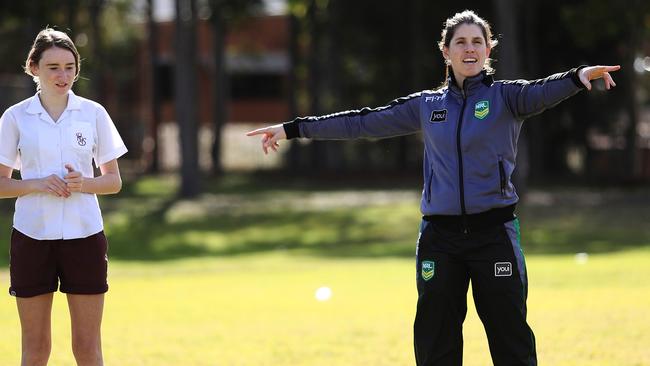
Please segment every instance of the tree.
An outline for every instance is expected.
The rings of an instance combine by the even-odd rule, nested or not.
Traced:
[[[593,165],[589,175],[621,182],[638,179],[640,172],[638,161],[637,136],[637,126],[639,117],[637,91],[638,85],[638,76],[634,71],[633,63],[638,54],[642,52],[644,34],[648,29],[647,17],[650,12],[650,3],[642,0],[635,0],[623,2],[607,2],[599,0],[587,0],[579,4],[561,4],[560,14],[567,29],[567,36],[576,46],[572,48],[568,47],[561,55],[580,53],[580,60],[588,60],[584,63],[621,64],[622,69],[613,75],[618,85],[613,93],[591,92],[588,97],[583,97],[572,110],[574,118],[580,121],[576,129],[587,147],[588,157],[595,154],[587,140],[589,129],[597,129],[608,135],[612,141],[622,141],[604,152],[610,164],[599,166]],[[595,85],[603,85],[596,81]],[[589,9],[586,15],[584,9]]]
[[[324,69],[322,53],[323,35],[323,21],[325,9],[321,4],[324,2],[315,0],[309,0],[307,8],[307,20],[309,27],[309,34],[308,73],[308,90],[310,110],[310,115],[322,115],[323,86]],[[322,167],[326,157],[327,142],[323,141],[312,141],[310,144],[310,165],[317,170]]]
[[[261,4],[261,0],[210,0],[210,5],[212,13],[211,20],[213,32],[214,69],[213,84],[213,128],[214,138],[211,153],[213,174],[218,175],[222,174],[221,157],[221,131],[228,119],[227,103],[229,98],[229,75],[226,66],[226,37],[230,28],[238,21],[249,14]]]
[[[103,99],[103,87],[102,78],[103,60],[102,53],[103,49],[102,44],[102,32],[100,19],[103,8],[105,4],[105,0],[91,0],[88,7],[91,31],[92,38],[91,45],[93,59],[95,64],[92,73],[92,79],[94,80],[92,88],[94,98]],[[72,4],[77,2],[72,0]]]
[[[180,196],[187,198],[196,196],[199,192],[198,143],[197,87],[196,54],[196,0],[176,0],[176,42],[175,46],[176,50],[175,70],[174,75],[175,107],[180,139],[181,153],[181,179]]]
[[[154,0],[147,0],[147,15],[148,39],[150,74],[151,101],[150,105],[152,118],[150,134],[153,141],[150,151],[150,165],[148,168],[150,172],[158,172],[160,168],[158,141],[158,129],[161,119],[161,105],[159,71],[159,64],[157,46],[158,46],[157,27],[153,12],[153,4]]]
[[[521,43],[517,36],[522,34],[522,25],[518,22],[521,18],[521,9],[518,1],[514,0],[495,0],[494,3],[496,16],[497,34],[502,32],[508,35],[500,40],[498,46],[499,60],[497,72],[500,78],[509,79],[517,79],[522,77],[523,67],[522,52],[517,51],[519,50]],[[513,179],[515,185],[520,196],[524,195],[526,191],[529,168],[528,141],[528,135],[524,129],[519,138],[519,142],[517,158],[517,167]]]

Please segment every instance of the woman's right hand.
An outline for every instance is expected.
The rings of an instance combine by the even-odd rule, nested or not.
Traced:
[[[620,69],[620,65],[610,66],[605,66],[599,65],[597,66],[591,66],[585,67],[579,70],[578,75],[579,78],[587,90],[591,91],[592,87],[590,81],[602,78],[605,83],[605,88],[608,90],[616,86],[616,84],[610,74],[610,72],[618,71]]]
[[[65,181],[53,173],[52,175],[39,179],[35,179],[35,191],[43,193],[47,193],[59,197],[63,197],[65,198],[70,197],[71,193],[68,189]]]
[[[261,140],[263,152],[268,155],[268,150],[269,148],[276,152],[279,146],[278,141],[282,139],[286,139],[286,134],[284,128],[282,124],[275,125],[257,129],[246,133],[247,136],[263,135]]]

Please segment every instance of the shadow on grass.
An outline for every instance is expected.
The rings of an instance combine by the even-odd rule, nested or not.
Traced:
[[[351,210],[334,209],[327,211],[310,212],[280,211],[260,213],[238,213],[220,214],[184,222],[167,222],[162,211],[142,217],[125,225],[112,225],[109,235],[111,257],[116,259],[137,260],[163,260],[203,256],[228,256],[279,251],[298,254],[338,257],[413,256],[417,231],[417,220],[410,224],[405,237],[403,230],[382,226],[381,220],[374,220]]]
[[[648,194],[628,192],[585,203],[571,201],[561,204],[540,205],[528,204],[521,205],[519,212],[522,222],[522,242],[526,253],[549,254],[580,253],[578,252],[596,253],[613,252],[643,247],[650,248],[650,205]],[[557,195],[560,201],[563,195]]]
[[[320,181],[316,183],[268,179],[256,176],[234,176],[212,184],[205,195],[195,200],[183,201],[174,197],[178,181],[173,177],[149,177],[126,185],[119,196],[101,199],[110,245],[111,259],[149,261],[160,261],[204,256],[225,257],[259,253],[283,252],[289,254],[328,257],[413,257],[420,219],[416,192],[401,199],[405,186],[411,189],[418,184],[408,181],[398,183],[389,181],[350,183]],[[530,199],[517,209],[522,221],[522,244],[527,254],[553,254],[610,252],[650,246],[650,196],[647,191],[593,191],[577,189],[571,190],[542,191],[529,195]],[[332,198],[323,206],[304,206],[300,199],[315,193]],[[9,238],[11,217],[5,209],[0,215],[0,238]],[[380,190],[393,199],[383,203],[370,194],[367,189]],[[0,254],[0,265],[8,263],[8,244]],[[350,205],[350,191],[355,203]]]

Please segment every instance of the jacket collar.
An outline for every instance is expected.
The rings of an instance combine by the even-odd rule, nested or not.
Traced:
[[[463,87],[465,96],[470,96],[477,92],[481,87],[485,86],[489,87],[493,84],[494,80],[492,75],[488,74],[486,70],[482,70],[478,75],[471,77],[465,79]],[[449,72],[449,76],[447,80],[448,85],[449,89],[456,95],[463,96],[463,92],[458,86],[452,69],[450,68]]]

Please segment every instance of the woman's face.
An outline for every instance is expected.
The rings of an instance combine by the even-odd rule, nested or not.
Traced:
[[[43,52],[37,65],[32,66],[32,74],[39,77],[41,91],[46,94],[57,95],[66,95],[73,85],[76,74],[76,69],[75,58],[72,52],[67,49],[58,47],[51,47]]]
[[[457,81],[461,85],[465,78],[471,77],[480,73],[483,69],[485,61],[489,56],[491,48],[487,44],[480,27],[475,24],[460,24],[456,30],[448,46],[443,46],[443,55],[451,66]]]

